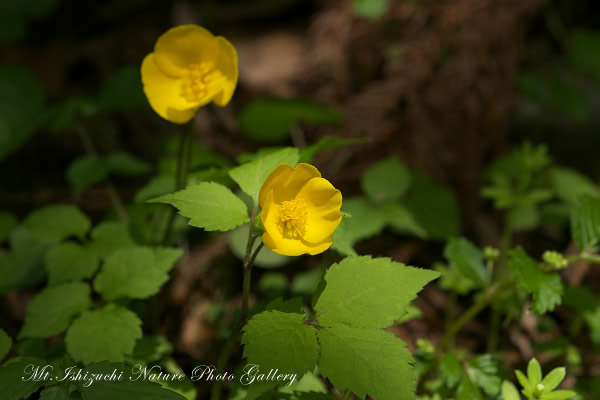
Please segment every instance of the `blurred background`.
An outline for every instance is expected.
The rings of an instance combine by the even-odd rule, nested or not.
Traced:
[[[232,165],[242,156],[266,146],[308,146],[327,136],[359,140],[352,145],[319,153],[313,163],[348,197],[361,193],[360,178],[369,165],[391,154],[456,193],[461,233],[483,243],[500,243],[502,218],[480,194],[485,169],[492,160],[525,141],[546,145],[556,163],[576,169],[597,183],[600,176],[600,2],[589,0],[241,0],[200,1],[115,0],[99,1],[53,0],[5,0],[0,3],[0,208],[22,219],[35,209],[49,203],[74,203],[96,222],[112,210],[109,196],[102,186],[79,182],[71,164],[89,148],[80,132],[84,128],[93,140],[93,151],[102,154],[117,151],[136,156],[111,182],[126,202],[153,197],[139,192],[157,172],[170,170],[161,158],[182,129],[163,120],[150,109],[142,90],[139,67],[159,36],[172,26],[193,22],[229,39],[239,52],[240,79],[236,92],[228,107],[202,107],[195,121],[194,136],[206,165]],[[160,298],[159,330],[173,339],[183,367],[191,364],[193,358],[216,359],[214,318],[235,308],[240,274],[236,260],[228,257],[227,240],[198,231],[185,244],[189,250]],[[358,253],[380,254],[427,268],[441,258],[442,244],[414,238],[399,240],[395,234],[385,233],[357,244]],[[434,310],[444,308],[445,294],[435,287],[424,292],[426,322],[398,333],[412,345],[411,335],[432,337],[443,327]],[[523,239],[533,250],[569,246],[567,229],[539,228],[536,234]],[[21,321],[29,293],[10,293],[5,304],[9,321]],[[264,284],[257,272],[255,284],[267,287],[278,279],[291,280],[299,270],[318,263],[311,258]],[[569,277],[575,286],[585,277],[597,291],[600,274],[586,270]]]

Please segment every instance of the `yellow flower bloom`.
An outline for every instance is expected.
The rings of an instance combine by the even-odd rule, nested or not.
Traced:
[[[342,219],[340,208],[342,204],[342,195],[329,181],[321,177],[320,172],[312,165],[302,163],[293,168],[287,165],[281,165],[274,169],[267,178],[261,189],[259,196],[259,203],[262,209],[261,219],[265,232],[262,236],[263,243],[276,253],[289,256],[295,256],[307,253],[312,255],[321,253],[330,247],[332,243],[332,235]]]
[[[155,45],[154,52],[149,54],[144,58],[141,69],[144,91],[154,111],[162,117],[174,123],[182,124],[192,119],[198,108],[212,101],[217,105],[224,106],[230,101],[238,81],[238,69],[237,52],[231,43],[221,36],[215,37],[208,30],[196,25],[183,25],[171,29],[159,37]]]

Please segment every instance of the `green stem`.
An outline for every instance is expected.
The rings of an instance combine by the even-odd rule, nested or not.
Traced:
[[[175,184],[174,191],[179,191],[185,187],[187,180],[187,174],[189,166],[189,162],[191,153],[191,149],[186,149],[190,147],[194,127],[193,120],[188,123],[184,132],[180,136],[180,138],[177,153],[177,160],[175,178]],[[162,245],[167,245],[170,239],[176,214],[175,207],[169,207],[169,212],[167,218],[167,223],[162,240]]]
[[[577,262],[585,262],[597,264],[600,264],[600,255],[591,254],[587,254],[583,253],[585,254],[580,254],[567,257],[566,259],[569,264],[571,264]]]
[[[227,363],[236,343],[240,340],[241,328],[243,325],[241,319],[236,328],[229,337],[225,343],[222,350],[218,360],[217,365],[215,370],[216,374],[220,374],[224,372],[226,368]],[[222,391],[222,380],[216,380],[213,384],[211,389],[211,393],[210,400],[220,400]]]
[[[487,346],[487,353],[494,353],[497,347],[498,339],[498,335],[501,318],[500,310],[496,308],[492,308],[492,312],[489,329],[488,335]]]

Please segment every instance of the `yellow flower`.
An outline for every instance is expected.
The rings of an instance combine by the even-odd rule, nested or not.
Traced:
[[[215,37],[208,30],[196,25],[183,25],[171,29],[159,37],[155,45],[154,52],[149,54],[144,58],[141,69],[144,91],[154,111],[162,117],[174,123],[182,124],[193,118],[198,108],[212,101],[217,105],[224,106],[230,101],[238,81],[238,69],[237,52],[231,43],[221,36]]]
[[[329,248],[332,243],[332,234],[340,223],[342,217],[340,210],[342,203],[342,195],[329,181],[321,177],[320,172],[312,165],[302,163],[293,168],[287,165],[281,165],[274,169],[267,178],[261,189],[259,196],[259,203],[262,209],[261,219],[265,232],[262,236],[263,243],[276,253],[289,256],[295,256],[307,253],[312,255],[320,253]]]

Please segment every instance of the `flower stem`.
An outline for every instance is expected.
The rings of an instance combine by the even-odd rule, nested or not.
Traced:
[[[188,172],[191,155],[191,141],[193,134],[194,125],[192,119],[188,124],[180,137],[177,153],[177,160],[175,178],[175,184],[174,191],[179,191],[185,187],[187,180],[187,172]],[[176,214],[174,207],[169,207],[169,210],[167,218],[167,223],[162,241],[161,241],[163,245],[167,245],[171,235]]]

